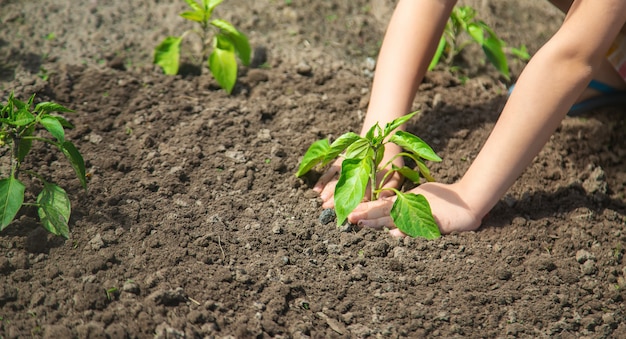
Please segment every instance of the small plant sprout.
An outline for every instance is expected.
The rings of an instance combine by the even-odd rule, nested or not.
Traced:
[[[194,0],[185,0],[192,10],[179,14],[185,19],[196,22],[200,25],[200,30],[188,30],[180,36],[168,36],[155,48],[154,63],[160,66],[166,75],[174,75],[178,73],[180,62],[180,48],[182,40],[190,33],[198,34],[202,43],[202,50],[201,54],[202,60],[207,60],[209,69],[218,83],[226,92],[230,94],[236,82],[238,69],[236,55],[245,66],[250,65],[251,50],[247,36],[240,32],[230,23],[221,19],[211,19],[213,11],[223,0],[201,0],[199,4]]]
[[[22,169],[23,162],[31,149],[33,141],[41,141],[54,146],[66,156],[77,175],[82,186],[86,189],[85,165],[81,155],[73,143],[65,139],[65,128],[74,128],[71,124],[61,116],[50,114],[54,112],[73,112],[58,104],[50,102],[43,102],[38,104],[33,108],[34,95],[26,102],[19,101],[11,92],[6,105],[0,105],[0,147],[5,147],[9,149],[10,161],[9,168],[0,180],[0,231],[6,228],[13,220],[20,209],[24,205],[36,206],[42,226],[51,233],[69,238],[69,228],[68,224],[71,212],[71,204],[66,192],[59,186],[46,180],[44,176],[32,170],[26,170]],[[24,203],[25,185],[18,179],[21,172],[39,180],[43,185],[43,189],[38,195],[35,203]],[[51,134],[54,139],[46,138],[36,135],[36,129],[40,125]]]
[[[455,57],[460,54],[465,47],[473,42],[481,46],[489,62],[509,81],[510,75],[508,63],[505,51],[507,50],[505,42],[498,37],[493,29],[488,26],[485,22],[475,19],[476,14],[476,10],[469,6],[456,6],[451,13],[450,18],[447,23],[432,61],[429,66],[430,71],[444,58],[444,62],[450,65]],[[510,48],[509,52],[519,59],[526,60],[530,58],[525,46],[518,48]],[[460,42],[459,37],[465,32],[470,36],[471,40]]]
[[[397,196],[390,213],[395,224],[401,231],[410,236],[431,239],[439,237],[440,232],[431,212],[429,204],[424,196],[402,192],[394,188],[383,187],[388,177],[396,171],[417,185],[422,177],[429,181],[434,181],[425,163],[426,160],[440,162],[441,158],[421,139],[410,133],[396,129],[418,113],[414,111],[387,124],[382,129],[377,123],[362,137],[352,131],[342,135],[331,144],[325,139],[314,142],[305,153],[295,176],[301,177],[316,166],[323,167],[338,157],[343,157],[339,179],[335,188],[334,196],[337,225],[342,225],[346,220],[348,215],[363,201],[369,185],[371,195],[368,200],[375,201],[383,190],[393,190]],[[401,147],[403,151],[381,166],[386,143],[393,143]],[[398,157],[405,157],[414,161],[417,166],[417,170],[405,166],[400,168],[391,163]],[[377,174],[384,173],[382,180],[377,181]]]

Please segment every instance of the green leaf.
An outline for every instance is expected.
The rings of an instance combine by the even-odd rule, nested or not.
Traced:
[[[74,111],[63,106],[59,104],[51,102],[43,102],[36,105],[35,110],[37,112],[65,112],[69,113],[74,112]]]
[[[330,145],[330,149],[327,154],[322,165],[324,165],[338,157],[345,149],[361,138],[359,135],[353,132],[349,132],[342,135],[338,138]]]
[[[501,40],[494,36],[489,36],[484,42],[482,46],[484,52],[488,59],[498,70],[507,80],[510,79],[510,75],[509,71],[508,64],[503,48],[504,43]]]
[[[216,42],[208,62],[210,70],[216,80],[223,89],[229,94],[231,93],[237,78],[237,65],[234,51],[230,42],[224,35],[218,34],[216,37]]]
[[[419,159],[416,161],[419,171],[422,175],[427,181],[432,182],[437,181],[431,175],[429,170],[424,162]]]
[[[186,11],[182,13],[179,15],[185,19],[196,22],[201,23],[205,22],[205,16],[203,12],[197,11],[191,12],[193,11]]]
[[[376,131],[380,131],[381,130],[379,125],[380,124],[376,123],[369,129],[365,136],[366,139],[369,140],[374,140],[375,135]]]
[[[68,159],[76,174],[80,182],[84,189],[87,188],[85,172],[85,166],[84,161],[82,156],[76,147],[69,141],[66,141],[61,144],[61,149]]]
[[[442,35],[437,48],[433,57],[430,64],[429,63],[428,71],[432,71],[435,67],[439,62],[442,56],[445,49],[447,43],[445,38],[446,37]]]
[[[370,142],[365,138],[359,138],[358,140],[354,141],[351,145],[347,147],[345,157],[349,159],[356,159],[373,158],[373,151],[370,146]]]
[[[64,129],[61,123],[54,117],[46,115],[41,118],[40,122],[48,132],[50,132],[61,144],[65,141],[64,137],[65,137]]]
[[[26,129],[22,132],[22,138],[21,138],[18,146],[17,157],[19,162],[21,163],[29,152],[30,152],[32,145],[32,139],[23,137],[32,136],[35,130],[35,125],[31,125]]]
[[[415,111],[410,113],[396,119],[385,125],[385,127],[383,133],[383,137],[385,138],[393,131],[397,128],[405,123],[418,113],[418,111]]]
[[[234,47],[235,51],[242,62],[246,66],[250,64],[251,52],[251,48],[247,37],[242,33],[236,29],[233,25],[226,21],[221,19],[217,19],[210,22],[212,25],[220,29],[221,33],[230,39]]]
[[[518,48],[511,48],[511,53],[518,58],[524,61],[526,61],[530,59],[530,54],[529,54],[525,45],[522,45]]]
[[[419,172],[416,171],[406,166],[399,168],[395,166],[392,168],[409,180],[414,183],[419,183],[421,178]]]
[[[441,161],[441,158],[433,151],[431,147],[422,140],[416,136],[410,133],[402,131],[398,131],[394,134],[393,134],[389,141],[415,154],[424,159],[437,162]]]
[[[297,171],[296,176],[300,177],[305,174],[319,163],[322,162],[327,155],[331,148],[328,139],[323,139],[317,141],[310,145],[308,149],[305,153]]]
[[[203,12],[204,10],[202,6],[200,6],[200,4],[194,0],[185,0],[185,1],[194,11],[199,12]]]
[[[19,109],[15,115],[13,121],[8,121],[7,123],[13,126],[25,126],[35,121],[36,119],[34,115],[29,111],[26,109]]]
[[[334,197],[337,220],[337,225],[342,225],[346,219],[350,212],[352,212],[364,198],[367,186],[372,169],[370,159],[345,159],[342,163],[341,173],[339,179],[335,188]]]
[[[482,46],[484,43],[484,32],[483,27],[478,24],[474,23],[470,23],[467,28],[468,33],[473,39],[475,41],[480,45]]]
[[[434,239],[441,236],[438,226],[434,219],[427,199],[422,195],[418,195],[411,193],[404,193],[397,191],[397,196],[390,213],[393,220],[398,229],[407,235],[413,237],[422,237],[428,239]]]
[[[69,227],[68,223],[70,218],[71,210],[71,204],[67,194],[61,187],[51,183],[44,182],[44,188],[40,194],[38,195],[37,202],[39,206],[38,213],[43,227],[53,234],[62,236],[68,239],[69,235]]]
[[[215,7],[219,5],[224,0],[203,0],[203,3],[206,9],[207,8],[211,13],[215,8]]]
[[[52,116],[52,115],[50,116],[58,120],[61,125],[65,128],[73,129],[74,127],[75,126],[64,118],[60,116]]]
[[[166,38],[155,48],[154,59],[153,63],[160,66],[163,70],[165,74],[170,75],[174,75],[178,73],[179,66],[180,52],[180,45],[182,41],[182,37],[173,37],[171,36]]]
[[[23,183],[12,176],[0,180],[0,231],[6,228],[12,221],[23,204],[25,187]]]

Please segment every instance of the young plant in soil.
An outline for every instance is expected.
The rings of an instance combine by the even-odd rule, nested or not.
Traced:
[[[22,169],[22,164],[31,149],[33,141],[41,141],[54,146],[66,156],[77,175],[82,186],[86,189],[86,181],[84,160],[73,143],[65,139],[65,128],[74,128],[71,124],[61,116],[50,114],[54,112],[74,112],[54,102],[43,102],[38,104],[33,108],[34,95],[26,102],[19,101],[11,92],[6,105],[0,105],[0,147],[8,148],[8,152],[2,152],[10,156],[10,164],[8,169],[0,180],[0,232],[11,223],[22,206],[28,205],[37,207],[38,214],[43,227],[51,233],[69,238],[69,228],[68,224],[71,212],[71,204],[67,194],[63,188],[46,180],[43,175],[32,170]],[[25,193],[25,185],[18,178],[23,173],[37,179],[42,183],[43,187],[34,203],[24,203]],[[42,137],[34,133],[40,125],[51,134],[54,139]]]
[[[160,66],[166,75],[174,75],[178,73],[180,62],[180,47],[183,40],[188,34],[193,33],[200,37],[202,44],[201,59],[207,60],[210,71],[220,86],[230,94],[236,82],[238,68],[236,55],[245,66],[249,65],[251,56],[251,50],[247,36],[240,32],[230,23],[221,19],[211,19],[213,11],[223,0],[201,0],[200,4],[194,0],[185,0],[192,10],[179,14],[185,19],[198,23],[201,29],[186,30],[181,36],[168,36],[155,48],[154,63]]]
[[[428,69],[431,70],[441,61],[441,58],[445,56],[444,62],[451,65],[453,60],[465,47],[473,42],[481,46],[489,62],[509,81],[510,75],[506,53],[507,48],[505,42],[498,37],[493,29],[488,26],[485,22],[475,19],[476,14],[476,10],[469,6],[456,6],[453,10],[444,31],[435,54]],[[530,57],[524,45],[520,48],[508,48],[508,51],[516,57],[522,60],[528,60]],[[465,32],[470,36],[471,40],[461,41],[460,37]]]
[[[408,192],[402,192],[395,188],[382,187],[387,179],[396,172],[418,185],[422,177],[429,181],[434,181],[425,163],[426,160],[439,162],[441,158],[423,140],[408,132],[395,130],[418,112],[414,112],[387,123],[383,129],[377,123],[362,137],[355,133],[349,132],[341,136],[331,144],[325,139],[314,142],[305,153],[295,176],[301,177],[316,166],[322,167],[339,157],[343,157],[340,175],[334,192],[335,210],[337,217],[337,225],[342,225],[348,216],[363,200],[369,187],[370,201],[376,200],[383,190],[393,190],[397,197],[391,210],[391,216],[396,226],[403,232],[412,237],[436,238],[440,236],[440,231],[432,215],[429,204],[425,197]],[[404,150],[381,166],[386,143],[394,143]],[[404,166],[400,168],[392,163],[398,157],[405,157],[413,160],[417,166],[417,170]],[[381,181],[377,180],[379,173],[384,173]]]

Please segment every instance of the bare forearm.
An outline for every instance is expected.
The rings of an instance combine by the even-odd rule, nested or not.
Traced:
[[[599,12],[610,12],[611,8],[605,4],[592,6],[589,0],[574,5],[560,31],[537,53],[521,75],[516,86],[490,136],[476,159],[459,184],[466,201],[472,210],[481,218],[489,211],[539,152],[552,135],[571,106],[593,77],[594,71],[600,64],[610,43],[624,24],[624,16],[612,15],[613,22],[610,26],[605,21],[592,22],[581,14],[595,10]],[[581,48],[580,41],[588,42],[586,48]],[[617,10],[624,12],[625,8],[622,4]],[[609,18],[608,14],[597,17]]]
[[[417,89],[422,80],[434,53],[450,13],[456,1],[446,0],[401,0],[398,4],[387,29],[378,59],[369,106],[362,130],[363,135],[373,125],[377,122],[382,125],[409,112]]]

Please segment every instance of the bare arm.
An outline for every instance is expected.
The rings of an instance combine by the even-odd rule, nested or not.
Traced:
[[[474,192],[473,198],[467,201],[469,206],[480,217],[484,216],[495,204],[543,147],[592,78],[595,70],[600,64],[610,46],[626,20],[626,2],[621,0],[602,1],[580,0],[573,3],[562,26],[554,36],[533,58],[523,72],[492,133],[476,159],[459,184],[461,189],[467,193]]]
[[[428,183],[416,188],[415,193],[424,194],[430,203],[433,214],[443,233],[472,230],[478,228],[484,216],[504,194],[538,153],[558,126],[571,106],[586,87],[604,58],[607,50],[626,21],[626,0],[576,0],[572,5],[562,26],[549,42],[534,56],[522,73],[515,88],[492,132],[479,154],[466,173],[458,183],[447,185],[436,183]],[[349,217],[350,221],[373,227],[394,226],[389,214],[391,200],[361,204]]]
[[[400,0],[389,23],[378,58],[369,105],[361,133],[362,137],[377,122],[382,126],[399,117],[409,113],[417,90],[432,59],[439,41],[456,0]],[[320,178],[314,189],[319,192],[326,208],[334,207],[333,195],[336,182],[336,175],[340,170],[340,161],[338,161]],[[385,163],[401,150],[396,145],[388,145],[382,163]],[[387,185],[398,186],[400,181],[399,176],[395,176]],[[402,166],[401,159],[397,159],[396,164]]]

